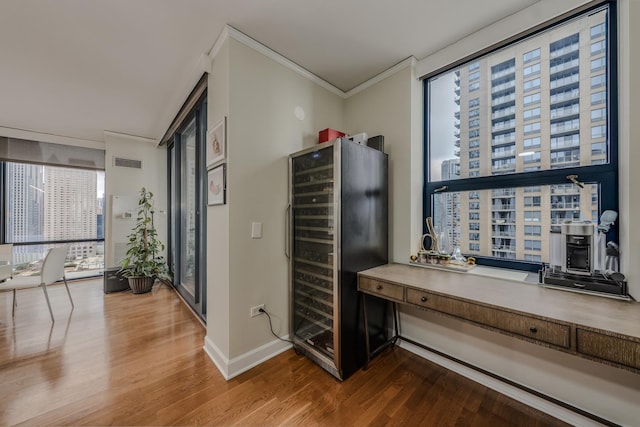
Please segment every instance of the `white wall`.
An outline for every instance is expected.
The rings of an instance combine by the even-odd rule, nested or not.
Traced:
[[[157,229],[160,240],[166,245],[167,241],[167,174],[167,153],[164,147],[156,148],[155,144],[141,141],[135,138],[106,133],[105,138],[105,201],[106,205],[105,214],[105,268],[116,267],[114,263],[114,244],[127,241],[126,237],[130,231],[120,226],[114,227],[114,221],[110,214],[111,210],[112,196],[128,196],[136,201],[132,208],[137,208],[137,195],[143,186],[154,194],[156,213],[154,217],[154,223]],[[142,168],[138,169],[118,167],[113,166],[113,157],[142,160]],[[135,224],[131,223],[131,228]]]
[[[215,57],[208,98],[210,127],[226,113],[227,117],[227,205],[209,207],[207,228],[208,252],[208,293],[206,350],[226,376],[232,376],[287,346],[273,339],[265,316],[249,318],[250,307],[262,304],[271,315],[276,333],[286,337],[289,327],[288,260],[285,255],[285,212],[288,201],[288,155],[316,143],[319,130],[329,127],[343,129],[343,99],[242,43],[230,38]],[[262,222],[263,238],[251,239],[251,222]],[[305,114],[304,120],[299,120],[294,114],[295,107],[301,107]],[[228,98],[228,108],[217,97]]]
[[[421,170],[423,154],[422,147],[422,129],[420,83],[414,78],[413,67],[409,66],[364,91],[348,98],[345,103],[346,109],[347,133],[352,134],[365,132],[370,136],[382,134],[385,138],[385,151],[389,156],[389,198],[390,202],[389,217],[389,260],[396,262],[406,262],[411,251],[415,252],[418,242],[418,237],[422,235],[421,226],[419,219],[422,213],[422,176],[415,172]]]
[[[640,213],[640,191],[631,188],[640,182],[640,169],[637,164],[640,159],[640,119],[640,85],[637,77],[640,72],[640,29],[637,24],[640,17],[640,3],[636,0],[622,0],[618,2],[620,20],[619,23],[621,36],[619,42],[620,60],[619,100],[620,180],[620,204],[621,270],[627,277],[630,293],[640,300],[640,271],[637,264],[637,258],[640,247],[640,229],[636,226]]]
[[[205,340],[205,349],[225,376],[227,372],[229,349],[229,314],[230,310],[229,295],[229,204],[219,206],[207,207],[206,269],[207,303],[207,336]],[[211,129],[229,114],[229,43],[225,42],[214,59],[208,79],[207,110],[207,129]],[[227,129],[228,139],[232,134],[231,130]],[[227,146],[227,154],[231,147],[228,141]]]

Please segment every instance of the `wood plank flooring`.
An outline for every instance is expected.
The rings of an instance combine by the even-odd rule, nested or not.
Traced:
[[[51,324],[41,289],[19,291],[15,320],[11,318],[11,293],[0,293],[0,425],[101,425],[316,426],[411,425],[434,426],[559,426],[563,423],[399,348],[390,349],[374,360],[367,372],[360,371],[341,384],[306,358],[290,350],[229,381],[225,381],[202,349],[206,331],[173,291],[162,286],[143,296],[125,292],[103,295],[101,280],[71,283],[70,287],[77,308],[72,312],[64,287],[53,286],[49,291],[56,322]]]

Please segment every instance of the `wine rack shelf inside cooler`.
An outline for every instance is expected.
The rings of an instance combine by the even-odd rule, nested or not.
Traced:
[[[334,356],[334,261],[333,257],[334,245],[334,168],[332,155],[317,157],[311,153],[293,161],[293,225],[294,231],[293,246],[293,281],[294,285],[293,300],[293,325],[295,338],[313,347],[329,358]]]

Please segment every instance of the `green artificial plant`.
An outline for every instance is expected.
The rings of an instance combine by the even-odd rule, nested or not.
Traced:
[[[164,252],[165,246],[159,239],[153,223],[153,193],[149,192],[143,187],[140,192],[136,223],[128,237],[127,250],[126,255],[122,262],[120,272],[123,277],[153,277],[162,280],[170,280],[168,267],[161,254]]]

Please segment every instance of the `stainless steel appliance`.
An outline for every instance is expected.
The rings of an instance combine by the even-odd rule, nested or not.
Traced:
[[[357,271],[388,263],[388,160],[386,154],[367,146],[339,138],[290,155],[290,187],[289,236],[291,317],[290,321],[291,335],[295,348],[313,360],[337,378],[343,380],[365,364],[366,356],[362,311],[357,291]],[[367,317],[372,347],[387,340],[391,332],[391,311],[385,301],[375,298],[367,298]]]
[[[562,270],[567,273],[591,276],[594,272],[594,224],[589,222],[568,222],[561,225]]]

